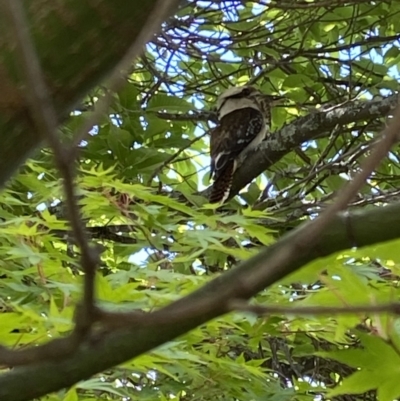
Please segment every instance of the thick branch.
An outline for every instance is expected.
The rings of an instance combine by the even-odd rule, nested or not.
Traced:
[[[291,232],[274,245],[266,249],[256,256],[242,263],[236,268],[219,277],[197,291],[157,312],[163,319],[164,324],[156,330],[153,325],[144,325],[136,324],[133,328],[106,333],[94,343],[83,346],[72,356],[68,359],[31,365],[26,367],[17,368],[0,376],[0,401],[12,399],[16,401],[28,400],[71,385],[92,375],[137,356],[190,330],[225,312],[227,300],[238,299],[247,299],[313,260],[350,247],[356,246],[360,247],[386,241],[400,237],[400,203],[389,206],[365,211],[356,211],[348,215],[343,214],[337,216],[327,231],[313,245],[310,251],[304,254],[299,253],[297,260],[279,269],[268,270],[263,281],[256,282],[252,287],[243,287],[242,283],[261,268],[267,266],[269,261],[289,243],[303,236],[309,224],[307,224]],[[165,315],[171,316],[171,324],[165,323]],[[188,310],[193,312],[188,317]],[[179,319],[179,315],[185,318]]]
[[[307,141],[328,133],[338,125],[343,125],[385,116],[397,105],[397,96],[391,96],[387,98],[362,102],[356,102],[347,104],[329,111],[322,111],[313,113],[297,119],[293,122],[285,126],[263,142],[259,148],[250,157],[246,158],[246,162],[241,165],[235,174],[230,197],[235,195],[244,187],[264,171],[276,163],[284,156],[292,150]],[[203,192],[207,195],[208,191]]]

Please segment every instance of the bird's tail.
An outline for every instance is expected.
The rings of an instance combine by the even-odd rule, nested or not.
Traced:
[[[210,203],[224,203],[227,199],[229,197],[230,191],[232,185],[233,175],[235,167],[235,162],[232,160],[227,163],[224,167],[222,171],[219,171],[216,175],[215,180],[213,184],[209,200]]]

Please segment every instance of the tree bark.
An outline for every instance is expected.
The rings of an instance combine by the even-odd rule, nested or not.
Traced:
[[[383,99],[376,99],[368,101],[355,101],[329,111],[318,111],[297,119],[283,127],[264,141],[251,156],[246,158],[246,163],[242,163],[235,173],[231,191],[230,198],[234,196],[255,178],[274,164],[292,150],[305,142],[322,136],[326,136],[338,125],[344,125],[370,119],[383,117],[396,107],[398,100],[396,95]]]

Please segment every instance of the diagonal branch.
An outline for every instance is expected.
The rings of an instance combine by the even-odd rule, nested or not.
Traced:
[[[231,191],[230,198],[235,195],[255,178],[281,159],[285,155],[306,141],[319,137],[328,135],[338,125],[342,125],[375,118],[380,118],[388,114],[397,104],[397,94],[383,99],[376,99],[364,102],[354,102],[331,110],[312,113],[304,117],[300,117],[293,122],[288,124],[274,134],[262,143],[258,149],[239,167],[235,174]],[[209,190],[205,190],[203,194],[207,196]]]
[[[80,338],[87,333],[91,326],[95,300],[94,291],[95,274],[99,261],[98,252],[90,246],[81,215],[75,191],[75,160],[71,160],[68,152],[58,136],[58,124],[56,112],[53,106],[49,91],[45,83],[39,60],[36,53],[33,42],[28,30],[28,24],[20,0],[7,0],[5,8],[9,15],[10,24],[17,41],[17,54],[20,60],[19,64],[26,84],[25,94],[31,117],[36,126],[37,131],[43,136],[53,150],[55,163],[62,177],[63,186],[68,214],[74,236],[81,250],[81,265],[85,273],[82,310],[77,315],[77,320],[74,333]]]

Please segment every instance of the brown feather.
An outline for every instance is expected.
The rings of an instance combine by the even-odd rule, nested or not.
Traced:
[[[210,193],[209,202],[212,203],[221,203],[225,202],[228,197],[229,197],[230,191],[232,185],[233,175],[235,167],[235,163],[236,162],[232,161],[227,164],[222,172],[218,176],[214,182],[212,186],[211,195]]]

